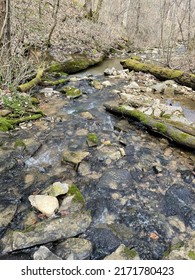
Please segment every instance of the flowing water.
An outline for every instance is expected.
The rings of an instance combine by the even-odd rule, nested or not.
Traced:
[[[56,181],[67,181],[77,185],[86,199],[86,208],[91,211],[92,223],[90,227],[82,236],[92,241],[95,247],[91,259],[100,259],[112,252],[122,243],[131,248],[135,248],[142,259],[160,259],[170,246],[179,242],[184,242],[195,233],[195,208],[194,201],[188,201],[185,195],[186,192],[194,192],[195,185],[194,172],[195,152],[176,146],[167,140],[151,133],[137,123],[113,116],[104,110],[103,103],[119,99],[116,90],[122,88],[128,81],[117,79],[111,79],[112,86],[97,90],[90,85],[91,79],[96,79],[102,82],[106,79],[102,73],[105,68],[112,66],[120,68],[119,59],[114,61],[108,60],[102,64],[76,75],[77,79],[68,84],[72,86],[79,87],[84,94],[78,99],[67,101],[63,95],[50,97],[41,107],[47,112],[47,117],[33,123],[32,127],[21,129],[2,135],[3,143],[0,162],[1,174],[0,179],[1,191],[0,195],[1,209],[11,204],[17,205],[17,211],[7,228],[22,229],[23,219],[30,206],[28,200],[29,195],[44,189]],[[89,157],[81,162],[77,170],[72,166],[61,162],[64,148],[74,151],[81,150],[89,151]],[[19,258],[32,258],[33,248],[21,252],[0,257],[3,259]],[[99,140],[98,147],[87,147],[86,138],[89,131],[97,134]],[[15,148],[14,144],[17,139],[22,139],[26,144],[26,149],[21,147]],[[82,112],[91,112],[92,118],[83,117]],[[2,228],[1,234],[5,234],[5,228]],[[151,238],[155,232],[156,239]]]

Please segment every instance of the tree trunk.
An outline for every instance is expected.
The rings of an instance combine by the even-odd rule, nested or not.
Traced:
[[[133,110],[126,109],[125,107],[121,106],[105,104],[104,107],[105,105],[106,110],[114,114],[134,119],[140,122],[145,126],[151,130],[179,144],[190,148],[195,149],[195,137],[191,134],[189,134],[170,124],[163,121],[164,120],[159,120],[145,114],[135,109]]]
[[[5,29],[6,21],[6,0],[0,0],[0,41],[2,41]]]
[[[165,68],[155,65],[148,63],[143,63],[133,59],[128,59],[120,62],[124,69],[134,70],[134,71],[138,72],[140,71],[145,73],[149,73],[161,80],[174,80],[180,84],[191,88],[195,91],[195,74],[191,74],[180,70],[174,70],[169,68]]]

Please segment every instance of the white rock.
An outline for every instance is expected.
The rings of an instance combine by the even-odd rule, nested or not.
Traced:
[[[38,210],[43,214],[49,217],[53,215],[58,208],[59,210],[59,204],[57,198],[52,196],[44,195],[30,195],[28,198],[32,206],[36,208]]]
[[[154,109],[153,115],[156,117],[160,117],[160,116],[162,112],[159,108],[155,108],[157,109]]]
[[[137,83],[133,81],[134,82],[131,82],[128,86],[128,88],[133,89],[139,89],[140,88],[138,84]]]
[[[106,81],[102,82],[102,84],[103,86],[108,87],[112,86],[111,82],[109,81]]]
[[[49,194],[51,196],[57,197],[57,196],[65,194],[68,192],[69,188],[68,184],[59,182],[55,182],[51,187]]]

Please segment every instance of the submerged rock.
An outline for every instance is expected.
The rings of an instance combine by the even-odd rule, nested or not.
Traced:
[[[171,186],[167,191],[164,198],[164,207],[165,213],[169,216],[177,215],[183,220],[185,224],[189,226],[194,230],[195,230],[195,194],[194,190],[189,187],[187,187],[182,185],[178,185],[174,184],[176,185]]]
[[[67,86],[63,88],[62,91],[62,92],[66,93],[67,98],[72,99],[74,99],[80,97],[82,94],[80,89],[73,87],[67,87]]]
[[[11,230],[1,239],[0,243],[0,247],[2,250],[0,254],[5,254],[13,251],[30,247],[41,244],[43,244],[59,240],[76,236],[84,232],[89,226],[91,222],[91,218],[88,212],[81,213],[77,213],[71,214],[61,218],[49,219],[42,222],[36,224],[26,230],[21,231],[17,230]]]
[[[16,212],[17,208],[17,204],[12,204],[3,209],[0,208],[0,232],[3,229],[10,223],[14,216]]]
[[[55,253],[61,258],[65,260],[85,260],[90,259],[90,256],[92,252],[92,243],[88,240],[81,238],[70,238],[65,241],[60,243],[56,246]]]
[[[71,151],[65,150],[63,154],[62,162],[67,162],[72,163],[76,165],[78,164],[89,155],[89,152],[81,151]]]

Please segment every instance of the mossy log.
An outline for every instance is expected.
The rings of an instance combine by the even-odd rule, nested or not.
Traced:
[[[54,81],[50,80],[47,80],[41,81],[41,85],[46,86],[56,86],[61,84],[65,84],[69,82],[71,80],[67,78],[68,79],[59,79]]]
[[[187,147],[195,149],[195,138],[194,136],[183,131],[177,128],[170,124],[166,123],[165,122],[147,115],[135,109],[131,110],[126,108],[123,106],[105,104],[104,107],[105,105],[106,110],[114,114],[130,118],[132,118],[140,122],[145,126],[151,130],[177,143],[178,144],[183,145]]]
[[[41,67],[39,68],[38,68],[36,77],[30,81],[24,84],[22,84],[18,86],[18,90],[22,92],[25,92],[29,90],[34,87],[41,82],[42,77],[44,73],[44,69]]]
[[[195,74],[191,74],[180,70],[175,70],[168,68],[161,67],[153,64],[140,62],[134,59],[128,59],[120,62],[124,69],[134,70],[134,71],[138,72],[140,71],[145,73],[149,73],[153,75],[159,79],[160,80],[174,80],[180,84],[191,88],[195,91]]]

